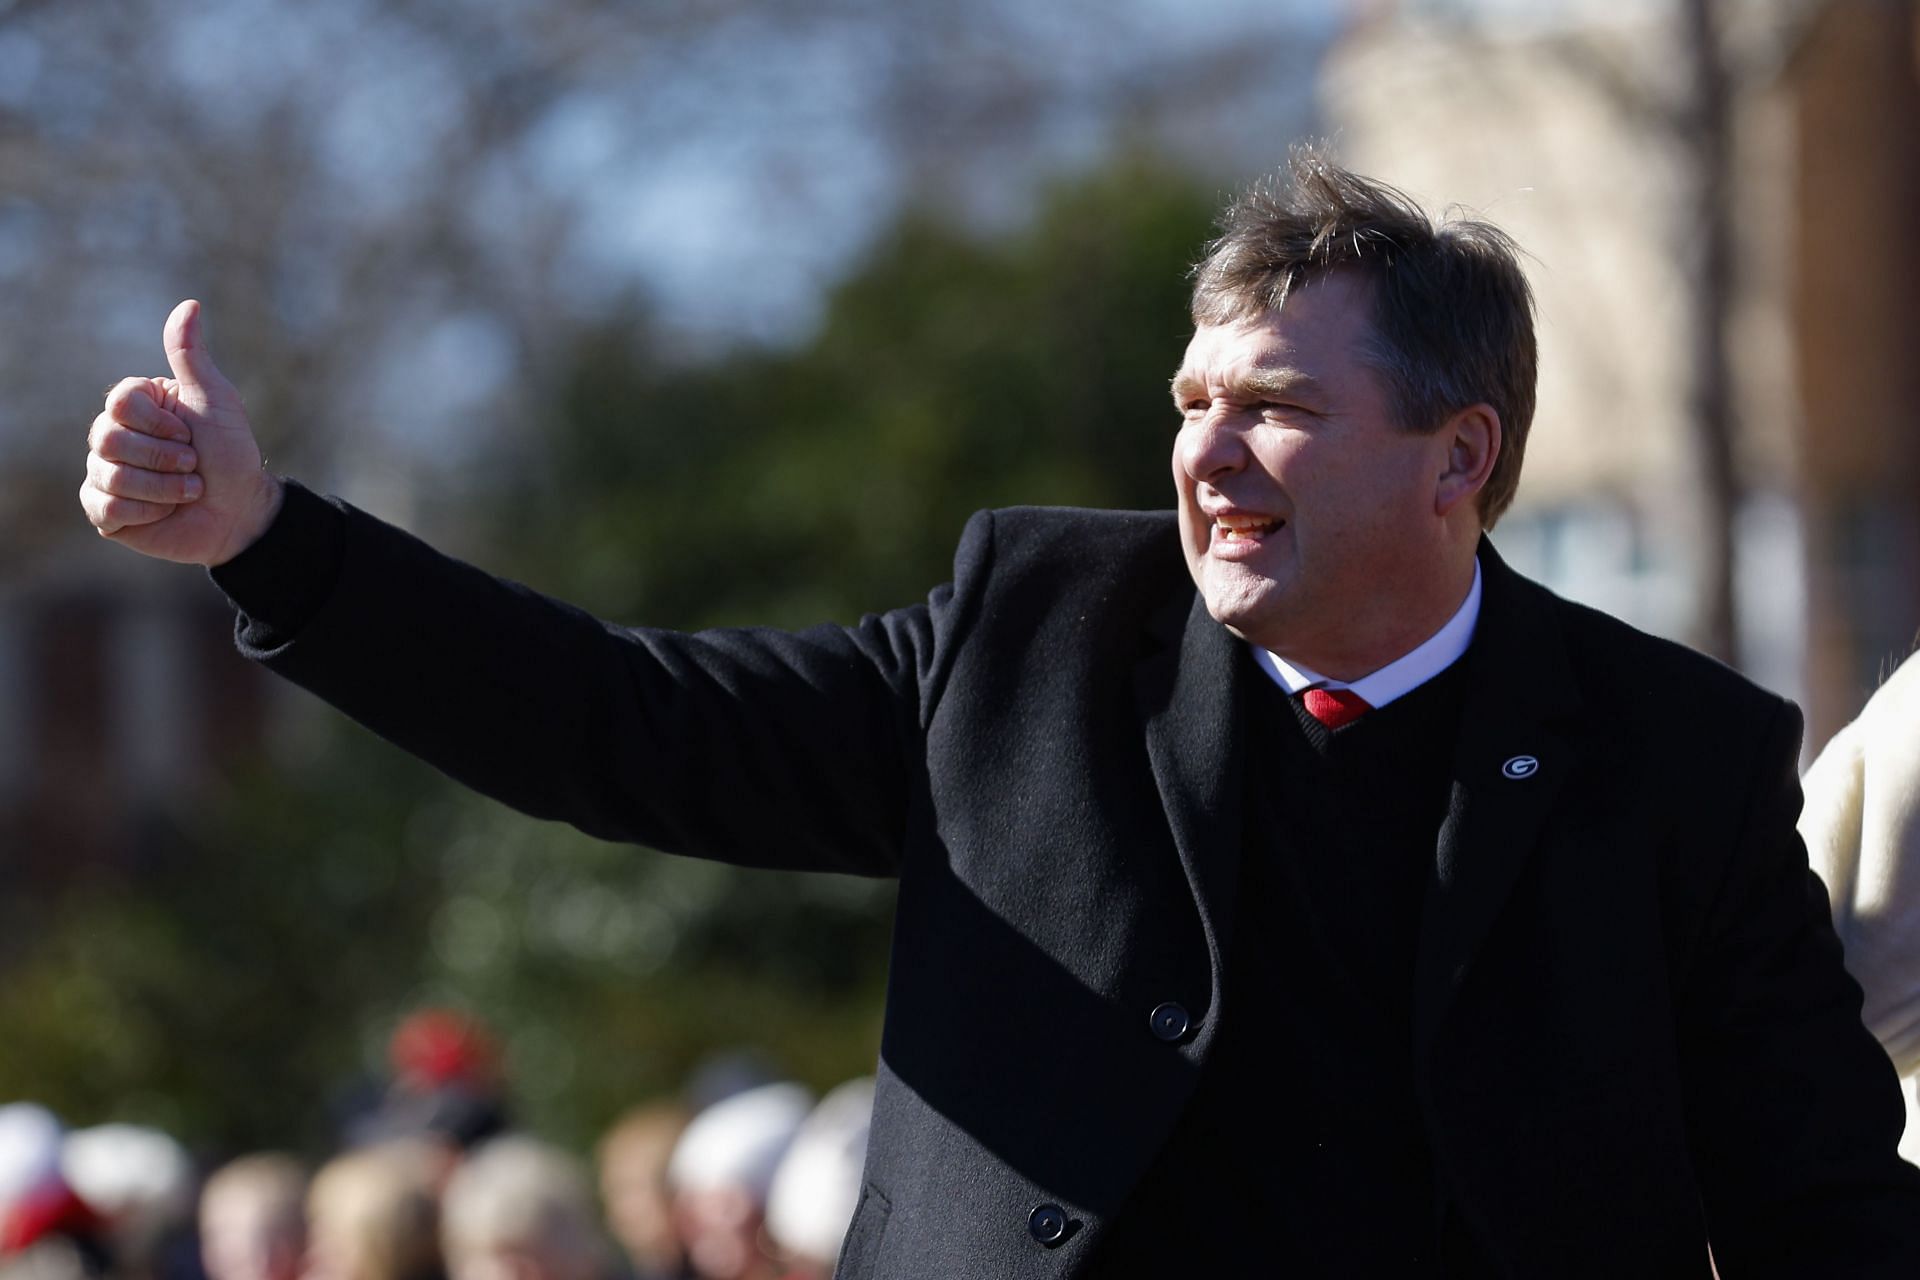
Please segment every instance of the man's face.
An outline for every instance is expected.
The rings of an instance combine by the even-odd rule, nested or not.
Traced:
[[[299,1273],[304,1243],[297,1217],[260,1193],[229,1188],[224,1194],[203,1196],[199,1211],[200,1233],[204,1269],[211,1280],[295,1280]]]
[[[608,1225],[628,1256],[645,1270],[678,1271],[683,1254],[672,1223],[670,1205],[663,1174],[672,1150],[671,1138],[676,1131],[662,1132],[656,1142],[654,1135],[610,1140],[601,1157],[600,1188]]]
[[[1447,463],[1447,433],[1419,434],[1395,422],[1381,378],[1363,361],[1363,344],[1370,333],[1371,295],[1365,282],[1337,273],[1292,292],[1282,310],[1230,325],[1201,325],[1190,342],[1172,391],[1183,420],[1172,456],[1185,556],[1212,616],[1248,640],[1334,678],[1356,679],[1418,644],[1433,628],[1417,607],[1433,594],[1443,525],[1435,506],[1436,484]]]

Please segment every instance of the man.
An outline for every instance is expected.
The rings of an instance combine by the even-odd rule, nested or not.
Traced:
[[[873,1097],[873,1081],[865,1077],[844,1082],[828,1092],[805,1119],[773,1177],[766,1196],[765,1222],[767,1234],[786,1267],[783,1280],[829,1280],[861,1192]]]
[[[310,1184],[307,1198],[308,1248],[302,1264],[302,1280],[442,1280],[445,1274],[439,1239],[439,1194],[456,1157],[441,1144],[423,1138],[384,1140],[336,1155],[319,1168]]]
[[[639,1105],[622,1114],[598,1142],[596,1152],[599,1192],[608,1228],[624,1253],[629,1274],[636,1280],[683,1280],[687,1273],[684,1247],[673,1227],[670,1190],[665,1176],[669,1159],[691,1116],[678,1102],[656,1101]]]
[[[305,1200],[309,1183],[305,1167],[291,1155],[265,1152],[243,1156],[221,1167],[207,1179],[200,1196],[198,1214],[201,1253],[207,1280],[298,1280],[306,1247]]]
[[[807,1089],[792,1082],[773,1082],[744,1090],[716,1102],[693,1117],[675,1147],[666,1171],[674,1230],[685,1248],[689,1271],[700,1280],[777,1280],[783,1272],[766,1246],[766,1212],[772,1179],[815,1103]]]
[[[1510,244],[1474,222],[1436,227],[1403,196],[1301,153],[1285,189],[1257,189],[1235,204],[1196,275],[1195,334],[1176,379],[1175,515],[1025,509],[977,515],[961,538],[953,580],[918,607],[801,633],[621,631],[452,561],[366,516],[263,473],[239,399],[206,355],[191,302],[167,324],[174,379],[123,382],[96,423],[83,506],[102,533],[149,553],[205,563],[239,606],[241,648],[483,792],[598,834],[731,861],[900,876],[892,972],[865,1183],[839,1267],[841,1276],[1417,1275],[1708,1276],[1710,1244],[1724,1276],[1911,1276],[1920,1264],[1920,1178],[1893,1155],[1900,1105],[1886,1058],[1868,1038],[1794,827],[1797,712],[1709,661],[1555,598],[1507,570],[1482,535],[1511,498],[1534,399],[1531,302]]]
[[[611,1280],[617,1273],[599,1226],[591,1185],[585,1167],[566,1151],[525,1135],[511,1134],[488,1140],[455,1170],[442,1195],[441,1244],[448,1280]]]

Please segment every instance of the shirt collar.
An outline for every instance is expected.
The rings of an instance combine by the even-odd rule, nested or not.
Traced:
[[[1482,574],[1476,557],[1472,584],[1464,601],[1448,621],[1428,639],[1408,653],[1358,680],[1347,682],[1331,680],[1303,666],[1291,663],[1266,649],[1253,645],[1253,656],[1263,672],[1291,696],[1311,687],[1348,688],[1373,708],[1379,708],[1408,693],[1448,668],[1464,654],[1473,636],[1482,598]]]

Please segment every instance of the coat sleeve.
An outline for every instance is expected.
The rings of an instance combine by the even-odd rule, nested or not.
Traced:
[[[924,770],[923,731],[944,671],[940,637],[959,610],[952,587],[938,589],[927,603],[863,619],[853,627],[822,626],[796,632],[741,628],[690,633],[620,627],[463,563],[347,505],[292,486],[274,531],[214,577],[240,609],[236,633],[241,651],[464,784],[536,817],[565,820],[591,835],[747,865],[886,875],[897,870],[907,810]],[[973,569],[989,555],[991,519],[977,516],[963,541],[959,562]]]
[[[1740,824],[1680,1009],[1689,1075],[1688,1123],[1716,1260],[1722,1277],[1908,1277],[1920,1274],[1920,1172],[1895,1154],[1904,1116],[1892,1066],[1860,1022],[1861,991],[1843,969],[1822,883],[1812,872],[1794,824],[1801,800],[1796,771],[1801,717],[1792,705],[1780,701],[1761,735]]]
[[[1864,989],[1864,1020],[1904,1076],[1920,1071],[1920,657],[1909,658],[1870,700],[1860,716],[1826,745],[1803,779],[1807,800],[1799,822],[1812,862],[1831,894],[1834,925],[1845,950],[1847,967]]]

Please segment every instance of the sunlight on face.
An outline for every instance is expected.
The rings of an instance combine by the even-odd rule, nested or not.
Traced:
[[[1337,273],[1294,291],[1281,312],[1196,330],[1172,387],[1182,422],[1172,456],[1185,559],[1213,617],[1247,639],[1331,675],[1358,664],[1357,675],[1398,654],[1406,603],[1430,594],[1442,524],[1434,506],[1434,479],[1445,467],[1445,440],[1400,427],[1380,378],[1363,358],[1372,305],[1368,286],[1350,275]]]

